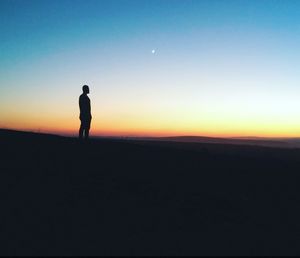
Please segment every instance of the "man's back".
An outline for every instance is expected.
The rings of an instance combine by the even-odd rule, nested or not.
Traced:
[[[90,100],[88,96],[84,93],[80,95],[79,99],[80,115],[83,116],[90,116],[91,114]]]

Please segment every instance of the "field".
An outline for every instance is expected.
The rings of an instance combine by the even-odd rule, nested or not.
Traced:
[[[300,255],[299,237],[300,233],[300,149],[212,143],[195,143],[147,140],[94,139],[89,142],[80,142],[76,139],[50,135],[0,130],[1,156],[0,169],[0,255]]]

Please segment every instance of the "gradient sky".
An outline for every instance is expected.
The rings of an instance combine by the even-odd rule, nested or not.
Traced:
[[[79,0],[0,0],[0,127],[75,135],[79,126],[78,98],[83,84],[90,85],[93,118],[91,135],[154,135],[261,136],[300,136],[300,1],[282,0],[196,0],[150,0],[109,0],[105,1]]]

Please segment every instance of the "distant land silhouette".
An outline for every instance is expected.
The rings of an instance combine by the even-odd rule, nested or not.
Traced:
[[[228,138],[196,136],[175,136],[171,137],[123,137],[123,139],[133,140],[156,141],[171,142],[194,143],[203,143],[222,144],[245,145],[252,145],[269,147],[290,148],[300,148],[300,138],[277,138],[255,137],[236,137]],[[114,138],[119,138],[118,136]]]
[[[242,144],[220,143],[214,138],[196,138],[198,140],[217,141],[213,143],[194,142],[195,138],[187,137],[157,139],[123,139],[93,138],[85,144],[75,138],[7,130],[0,130],[0,192],[1,203],[0,224],[0,255],[201,255],[300,255],[299,237],[300,227],[300,193],[299,189],[300,175],[300,149],[252,145]]]

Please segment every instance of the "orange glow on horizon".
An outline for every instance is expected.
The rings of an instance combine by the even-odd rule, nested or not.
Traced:
[[[275,130],[271,132],[267,130],[242,130],[238,131],[238,130],[230,132],[231,131],[211,130],[188,130],[164,129],[156,130],[152,129],[146,130],[148,129],[127,129],[117,128],[113,129],[104,127],[101,129],[93,128],[92,126],[90,133],[91,136],[110,137],[108,136],[117,137],[157,137],[180,136],[193,136],[216,137],[224,138],[237,137],[263,137],[278,138],[282,137],[285,138],[300,137],[300,133],[285,131]],[[25,131],[40,133],[47,133],[60,135],[67,136],[77,137],[78,133],[79,125],[78,123],[77,127],[71,128],[72,127],[66,128],[40,127],[38,128],[17,126],[13,127],[2,127],[3,129],[7,129]]]
[[[258,137],[300,137],[300,123],[287,116],[278,117],[266,116],[246,116],[237,114],[233,115],[212,113],[199,113],[188,110],[175,110],[162,112],[156,111],[149,111],[141,109],[134,112],[113,112],[93,113],[93,118],[90,132],[91,136],[114,136],[127,137],[131,136],[144,137],[185,136],[229,137],[247,137],[251,136]],[[4,128],[45,133],[49,133],[72,136],[77,136],[80,123],[79,119],[77,115],[69,115],[69,111],[62,114],[55,112],[40,112],[34,113],[29,111],[23,114],[22,110],[15,113],[10,112],[10,116],[2,116],[2,120],[0,124],[0,128]]]

